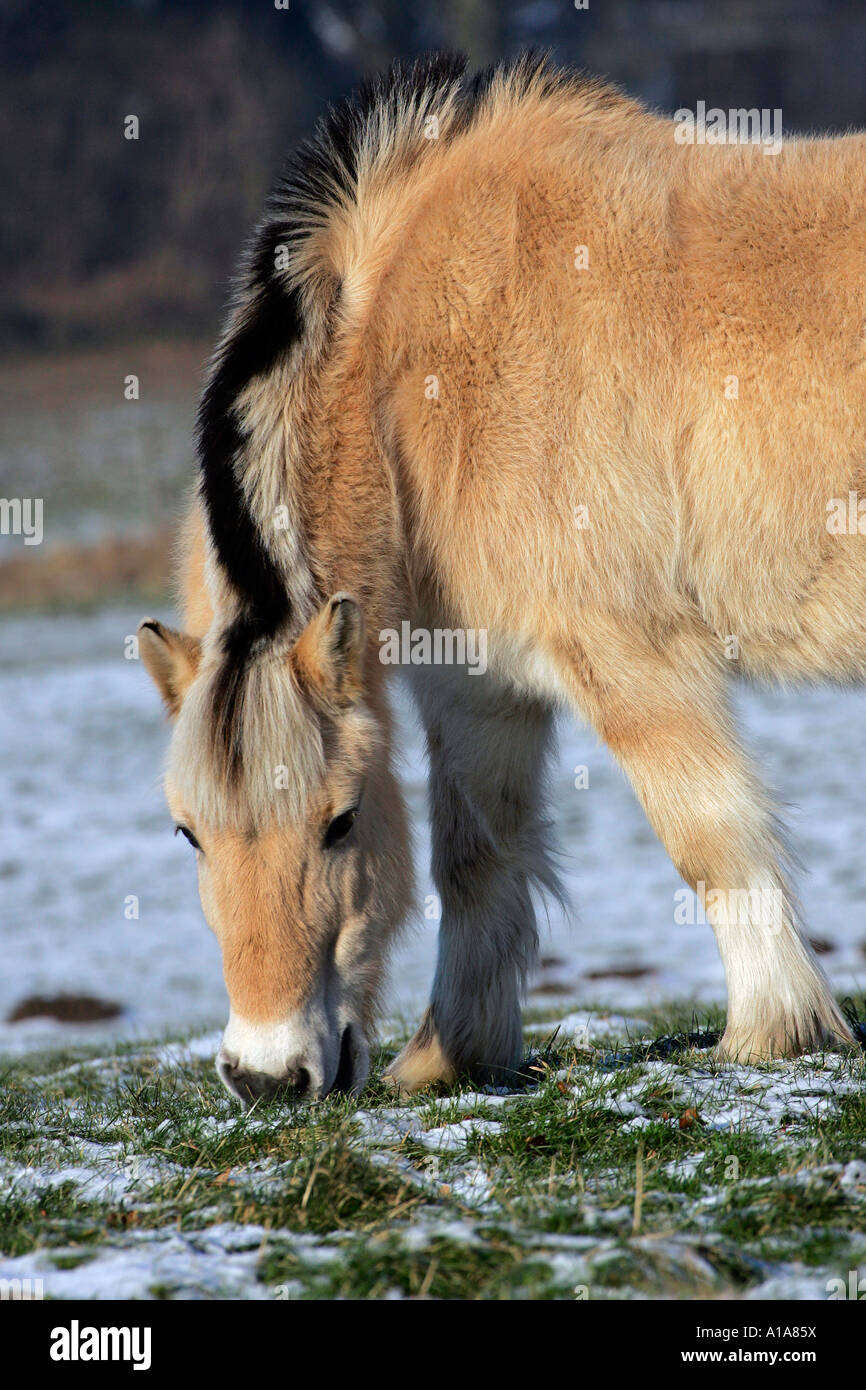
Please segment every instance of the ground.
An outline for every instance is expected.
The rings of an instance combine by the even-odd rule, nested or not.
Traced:
[[[686,1014],[672,1011],[642,1019],[580,1012],[527,1025],[539,1084],[510,1094],[454,1088],[399,1101],[375,1078],[359,1099],[335,1098],[303,1108],[276,1103],[244,1113],[221,1088],[212,1067],[218,1034],[150,1046],[124,1043],[96,1055],[76,1050],[5,1062],[0,1098],[0,1279],[42,1279],[45,1296],[61,1298],[400,1298],[412,1296],[476,1299],[747,1298],[824,1299],[866,1268],[866,1101],[863,1058],[829,1054],[754,1067],[715,1066],[706,1046],[690,1047],[683,1031],[696,1027]],[[379,1071],[400,1042],[398,1037],[376,1059]]]

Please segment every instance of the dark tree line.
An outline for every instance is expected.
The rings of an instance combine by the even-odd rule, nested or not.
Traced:
[[[0,78],[3,90],[3,139],[0,143],[0,350],[59,346],[153,333],[212,332],[239,245],[255,218],[284,150],[308,132],[322,106],[354,85],[363,73],[431,47],[461,48],[482,65],[532,44],[553,48],[557,57],[610,75],[657,104],[670,107],[703,98],[725,104],[783,105],[787,125],[843,126],[866,122],[866,85],[862,80],[866,19],[859,0],[593,0],[584,12],[567,0],[290,0],[288,11],[267,0],[86,0],[72,5],[0,0]],[[138,117],[139,139],[124,139],[124,117]]]

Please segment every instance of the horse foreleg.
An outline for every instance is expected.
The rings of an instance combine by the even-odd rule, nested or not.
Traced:
[[[523,1053],[521,1003],[525,979],[535,957],[538,937],[530,884],[556,885],[547,852],[547,827],[541,815],[543,765],[551,734],[551,714],[540,703],[523,699],[488,675],[470,675],[464,670],[427,667],[417,675],[415,692],[426,730],[431,764],[430,787],[434,877],[441,903],[439,950],[431,1001],[420,1028],[389,1070],[392,1081],[410,1091],[436,1080],[450,1081],[462,1073],[477,1079],[505,1081],[514,1077]]]
[[[809,944],[800,932],[773,809],[739,746],[727,710],[725,676],[708,634],[698,625],[685,624],[664,637],[657,633],[652,640],[601,615],[583,625],[568,669],[577,705],[596,727],[628,775],[650,821],[687,884],[703,894],[726,972],[729,1017],[719,1049],[720,1058],[746,1060],[793,1053],[852,1039]]]

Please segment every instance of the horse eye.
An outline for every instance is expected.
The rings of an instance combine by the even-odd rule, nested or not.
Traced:
[[[192,847],[197,851],[201,851],[201,846],[189,828],[183,825],[176,825],[174,834],[180,833],[184,836]]]
[[[357,814],[357,807],[348,810],[335,817],[329,824],[325,832],[323,846],[326,850],[346,839],[353,827]]]

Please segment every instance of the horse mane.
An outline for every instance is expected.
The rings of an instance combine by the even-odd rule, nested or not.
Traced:
[[[411,63],[398,62],[326,114],[313,135],[289,157],[241,263],[227,325],[212,362],[197,417],[199,487],[217,580],[221,629],[214,642],[220,653],[208,692],[213,753],[228,785],[237,780],[250,749],[245,708],[249,671],[258,657],[297,632],[325,595],[317,595],[304,550],[300,507],[292,489],[303,458],[303,383],[326,352],[341,294],[346,248],[372,191],[387,182],[400,185],[417,165],[469,130],[487,109],[533,96],[541,99],[580,89],[596,108],[625,101],[613,88],[552,67],[544,54],[528,53],[513,62],[469,75],[465,57],[440,52]],[[274,536],[273,515],[277,502],[287,503],[294,527]],[[428,135],[431,117],[437,122],[435,140]]]

